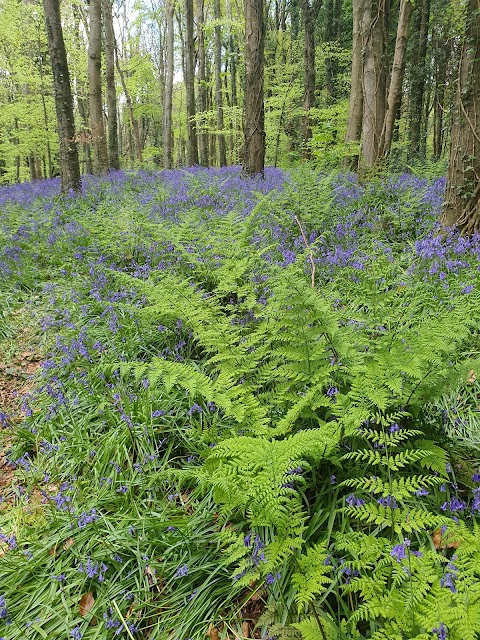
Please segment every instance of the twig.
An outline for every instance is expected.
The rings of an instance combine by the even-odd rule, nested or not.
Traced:
[[[306,248],[309,252],[309,259],[311,266],[311,284],[312,288],[315,288],[315,263],[313,257],[313,252],[310,245],[307,240],[305,233],[299,218],[295,214],[294,218],[300,230],[304,244]]]

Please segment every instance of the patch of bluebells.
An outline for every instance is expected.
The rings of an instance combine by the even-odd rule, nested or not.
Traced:
[[[77,522],[79,529],[83,529],[89,524],[99,519],[99,517],[95,508],[92,508],[90,513],[84,512],[78,517]]]
[[[345,499],[345,501],[349,507],[359,507],[363,506],[365,503],[364,499],[359,498],[353,494],[349,494]]]
[[[410,546],[411,542],[408,538],[405,538],[402,544],[395,545],[392,549],[390,554],[392,558],[393,558],[398,562],[406,558],[408,553],[407,550]]]
[[[99,583],[104,582],[105,578],[105,574],[108,570],[108,566],[102,562],[94,562],[88,557],[86,563],[80,562],[78,567],[78,571],[86,574],[88,578],[92,579],[96,577]]]

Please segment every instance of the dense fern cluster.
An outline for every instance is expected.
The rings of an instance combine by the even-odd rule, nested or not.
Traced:
[[[474,422],[480,300],[477,241],[451,237],[440,243],[432,232],[442,187],[405,176],[361,187],[350,176],[270,175],[265,182],[243,183],[233,171],[211,173],[194,170],[184,175],[139,176],[94,186],[84,200],[63,203],[62,215],[45,210],[46,222],[39,228],[32,213],[25,213],[24,240],[15,217],[5,232],[12,247],[18,234],[23,266],[10,272],[10,287],[37,292],[30,274],[44,270],[42,321],[49,351],[37,392],[26,398],[11,457],[23,489],[15,497],[17,521],[8,516],[1,526],[9,619],[7,638],[66,638],[73,627],[87,638],[203,638],[210,624],[229,637],[239,629],[247,601],[263,603],[256,633],[263,637],[316,639],[476,639],[480,633],[478,606],[480,476],[472,449],[459,446],[444,422],[457,397],[470,393],[469,416]],[[50,614],[44,616],[36,582],[48,576]],[[78,616],[77,600],[91,591],[96,601],[90,616]],[[15,595],[13,583],[21,570],[25,587]],[[34,237],[50,252],[27,250]],[[25,509],[37,509],[40,521],[25,519]],[[45,505],[26,502],[38,491]],[[104,620],[103,626],[89,626],[93,617]]]

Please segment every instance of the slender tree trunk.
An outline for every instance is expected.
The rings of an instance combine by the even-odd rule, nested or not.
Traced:
[[[392,143],[395,120],[399,110],[401,99],[404,74],[409,23],[413,8],[410,0],[400,0],[399,16],[397,30],[395,49],[387,101],[387,110],[380,142],[380,152],[385,158],[389,155]]]
[[[326,5],[326,15],[325,42],[333,47],[334,43],[338,42],[340,35],[340,22],[342,7],[342,0],[327,0]],[[337,100],[337,84],[338,62],[335,54],[330,51],[325,59],[326,75],[326,87],[328,92],[333,100]]]
[[[435,160],[439,160],[443,151],[444,129],[445,91],[447,75],[447,63],[449,55],[451,52],[451,43],[445,37],[440,44],[439,41],[435,49],[436,53],[434,58],[435,64],[433,110],[434,108],[433,137],[433,156]]]
[[[108,155],[103,116],[103,109],[101,79],[101,0],[90,0],[90,18],[88,64],[90,125],[94,152],[94,171],[97,176],[108,173]]]
[[[386,78],[385,49],[386,45],[385,22],[385,10],[386,0],[367,0],[365,18],[367,29],[367,39],[364,47],[363,80],[363,123],[361,153],[362,166],[366,168],[373,167],[380,157],[380,142],[386,110]]]
[[[48,177],[51,178],[53,177],[53,168],[51,150],[49,137],[50,131],[50,127],[47,110],[45,96],[45,87],[44,80],[43,63],[40,59],[39,69],[40,73],[40,88],[42,107],[43,116],[45,129],[47,135],[46,148],[47,152],[48,168]],[[39,51],[41,46],[40,39],[38,43]],[[47,174],[47,170],[45,169],[44,173],[46,178]]]
[[[136,158],[140,164],[143,162],[142,145],[138,120],[135,118],[133,108],[133,103],[126,84],[124,73],[120,65],[118,53],[118,49],[115,45],[115,58],[117,69],[125,97],[125,102],[127,106],[132,131],[135,142]]]
[[[69,71],[61,23],[59,0],[43,0],[48,45],[52,69],[58,132],[60,144],[60,163],[61,189],[63,193],[81,190],[81,182],[77,148],[75,140],[75,131],[73,109],[73,101],[71,92]]]
[[[93,167],[91,149],[89,142],[90,137],[88,133],[89,128],[88,121],[88,117],[87,102],[85,98],[82,94],[82,84],[77,80],[77,101],[78,109],[82,124],[83,129],[81,132],[81,136],[84,141],[82,146],[85,159],[85,172],[88,174],[93,174]]]
[[[172,150],[172,109],[173,87],[174,65],[174,0],[167,0],[166,9],[166,61],[165,84],[163,118],[163,166],[167,169],[171,168],[173,163]]]
[[[302,154],[305,159],[309,159],[311,156],[310,141],[312,137],[311,118],[310,109],[314,107],[315,101],[315,22],[317,14],[321,6],[322,0],[303,0],[304,41],[304,85],[303,108],[303,145]]]
[[[198,62],[198,104],[200,117],[198,137],[199,157],[199,161],[202,166],[208,166],[209,162],[208,137],[205,125],[205,115],[207,111],[208,90],[206,78],[205,36],[204,31],[204,0],[196,0],[197,18],[197,40]]]
[[[469,235],[480,231],[480,0],[468,0],[466,11],[465,39],[463,45],[459,69],[456,103],[452,126],[450,161],[445,203],[442,221],[443,227],[456,227],[464,233]]]
[[[247,176],[259,174],[263,176],[264,172],[265,148],[264,113],[264,33],[263,0],[245,0],[245,125],[242,173]]]
[[[353,35],[352,40],[353,48],[351,78],[350,101],[349,113],[346,136],[346,143],[352,143],[360,142],[362,128],[363,110],[363,45],[366,38],[365,34],[364,17],[367,0],[353,0]],[[352,157],[346,157],[345,164],[350,166],[351,169],[356,170],[358,166],[358,155],[356,154]]]
[[[198,152],[198,146],[196,120],[194,76],[194,68],[195,64],[194,59],[194,23],[193,0],[185,0],[186,35],[185,44],[185,78],[186,96],[187,118],[187,166],[195,165],[199,163]]]
[[[117,170],[120,168],[118,148],[118,129],[117,106],[117,101],[115,81],[115,41],[112,14],[112,0],[103,0],[103,8],[105,31],[105,61],[106,73],[108,125],[108,152],[110,168]]]
[[[218,145],[219,163],[221,167],[227,165],[226,154],[226,150],[225,137],[223,133],[224,129],[223,98],[221,72],[221,55],[222,51],[221,38],[221,28],[220,24],[221,16],[221,11],[220,0],[214,0],[214,10],[215,28],[214,32],[215,38],[215,101],[217,113],[217,128],[218,132],[217,137]]]
[[[415,29],[418,39],[415,48],[411,67],[410,82],[409,115],[409,154],[410,158],[420,156],[422,132],[422,121],[426,76],[426,58],[429,28],[430,8],[430,0],[422,0],[418,7],[415,25]]]

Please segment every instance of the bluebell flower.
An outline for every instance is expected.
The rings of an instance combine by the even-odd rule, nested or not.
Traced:
[[[429,491],[424,487],[420,487],[415,493],[418,497],[426,496],[429,495]]]
[[[78,518],[77,522],[80,529],[84,528],[89,524],[94,521],[98,519],[98,516],[94,507],[93,509],[91,509],[90,513],[83,512]]]
[[[199,404],[195,403],[190,407],[190,408],[187,413],[190,416],[194,414],[195,413],[202,413],[203,411],[202,407]]]
[[[8,615],[8,612],[6,604],[6,598],[5,594],[1,595],[0,596],[0,619],[7,619]]]
[[[277,572],[278,573],[272,574],[273,573],[268,573],[266,576],[265,582],[267,586],[270,585],[272,585],[275,581],[280,579],[281,578],[281,574]]]
[[[288,475],[301,475],[303,471],[302,467],[298,466],[296,468],[289,470],[285,473]]]
[[[445,502],[440,508],[444,511],[448,511],[453,512],[460,511],[464,512],[467,507],[466,503],[458,498],[454,497],[449,501]]]
[[[394,558],[399,562],[407,557],[407,553],[406,551],[407,547],[409,547],[411,543],[409,539],[405,538],[403,544],[395,545],[392,549],[390,554],[392,558]]]
[[[73,640],[80,640],[83,638],[83,634],[81,633],[79,625],[70,631],[70,636],[71,636]]]
[[[387,495],[389,496],[382,497],[377,500],[377,503],[383,506],[392,508],[393,509],[397,509],[398,507],[395,497],[393,496]]]
[[[441,587],[445,587],[450,589],[452,593],[456,593],[457,590],[456,590],[454,582],[456,575],[452,573],[448,572],[447,572],[444,577],[441,578],[440,583]]]
[[[357,498],[354,494],[350,494],[345,500],[349,507],[359,507],[364,505],[365,501],[361,498]]]
[[[438,628],[434,628],[432,629],[432,633],[436,634],[438,636],[438,640],[447,640],[448,636],[448,628],[442,623],[441,623]]]
[[[177,568],[175,575],[175,577],[184,577],[188,575],[189,571],[189,569],[187,565],[185,564]]]

